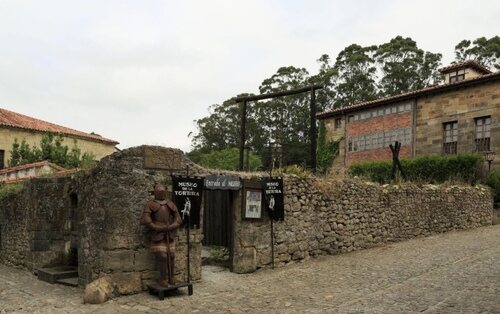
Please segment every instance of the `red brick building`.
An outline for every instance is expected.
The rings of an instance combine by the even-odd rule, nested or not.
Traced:
[[[400,157],[410,157],[426,155],[456,154],[462,152],[475,152],[498,151],[500,147],[499,139],[500,131],[500,71],[493,73],[473,60],[439,69],[444,77],[444,83],[419,90],[351,105],[318,114],[317,117],[325,123],[328,139],[336,141],[341,140],[339,156],[334,163],[334,167],[344,167],[357,162],[390,159],[392,155],[388,145],[397,141],[402,143]],[[494,164],[499,164],[498,157]]]

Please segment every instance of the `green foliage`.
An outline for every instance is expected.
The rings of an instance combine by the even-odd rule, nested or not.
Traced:
[[[336,87],[337,97],[335,106],[340,107],[350,105],[364,101],[375,99],[377,95],[376,84],[376,72],[377,70],[374,57],[373,57],[376,50],[376,46],[371,46],[363,47],[356,44],[352,44],[340,52],[337,57],[334,68],[338,76],[337,77]]]
[[[498,35],[489,39],[482,37],[477,38],[473,41],[467,40],[463,40],[455,46],[455,52],[456,60],[460,62],[468,60],[474,60],[491,69],[500,70],[500,38]]]
[[[500,203],[500,171],[496,170],[498,171],[491,171],[487,177],[484,181],[484,183],[492,189],[494,199],[495,203]]]
[[[382,75],[379,85],[381,96],[387,96],[420,89],[436,83],[440,80],[440,75],[437,69],[440,63],[442,55],[438,53],[425,52],[417,47],[417,43],[410,38],[405,38],[398,36],[386,43],[379,46],[376,51],[375,58],[381,67]]]
[[[273,176],[280,176],[284,174],[292,174],[304,179],[309,177],[312,175],[309,171],[302,167],[298,165],[294,164],[295,165],[291,165],[281,168],[274,169],[272,173]]]
[[[23,188],[23,183],[19,182],[21,183],[15,183],[9,184],[1,183],[0,186],[0,201],[1,201],[9,196],[18,192]]]
[[[331,141],[327,141],[326,136],[326,129],[324,121],[320,121],[318,133],[317,159],[317,169],[318,173],[322,173],[322,174],[326,173],[331,166],[333,161],[338,155],[339,151],[339,147],[341,139],[335,142]]]
[[[33,146],[31,149],[24,139],[20,145],[15,138],[12,148],[9,163],[10,167],[46,160],[65,168],[86,168],[91,166],[94,164],[95,156],[90,153],[85,153],[81,156],[81,151],[77,146],[76,139],[73,148],[69,149],[68,146],[63,144],[64,139],[61,134],[54,134],[49,132],[49,133],[44,134],[40,142],[40,147]]]
[[[228,148],[217,151],[214,151],[202,154],[194,157],[198,160],[192,160],[205,167],[215,169],[234,170],[238,170],[239,166],[239,148]],[[251,171],[254,171],[258,168],[262,166],[262,164],[259,156],[254,153],[249,153],[249,166]],[[246,159],[245,161],[244,165],[246,165]],[[246,152],[244,156],[246,158]]]
[[[476,182],[479,170],[483,161],[482,156],[474,154],[460,154],[453,156],[430,156],[418,157],[411,159],[401,159],[402,166],[408,181],[434,183],[441,183],[450,180],[458,180],[470,183]],[[376,161],[374,162],[369,162],[353,164],[349,169],[349,173],[353,176],[361,177],[376,182],[383,183],[387,183],[391,181],[392,167],[392,161]]]

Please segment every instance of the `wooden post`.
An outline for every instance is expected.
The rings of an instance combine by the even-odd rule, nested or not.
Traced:
[[[314,86],[311,86],[310,112],[310,142],[311,150],[310,154],[311,158],[311,162],[312,172],[314,173],[316,172],[317,162],[316,158],[317,142],[317,138],[316,115],[315,91],[315,90]]]
[[[241,115],[241,120],[240,141],[239,162],[239,170],[243,172],[244,166],[244,152],[246,137],[246,121],[247,101],[243,100],[242,104]]]

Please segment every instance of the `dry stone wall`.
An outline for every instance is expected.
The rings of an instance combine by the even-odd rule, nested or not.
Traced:
[[[146,285],[157,277],[154,255],[149,250],[150,231],[139,223],[144,204],[152,197],[150,193],[157,182],[164,183],[171,192],[171,174],[185,174],[187,166],[194,173],[201,172],[200,168],[187,159],[180,150],[160,147],[146,147],[142,146],[125,150],[106,157],[92,170],[75,174],[70,177],[38,179],[27,182],[21,191],[0,201],[0,223],[1,227],[0,248],[0,262],[30,269],[65,264],[71,259],[71,249],[75,244],[78,260],[79,283],[83,285],[105,275],[111,276],[121,294],[134,293],[146,289]],[[192,280],[199,280],[201,276],[201,245],[202,233],[201,228],[191,230],[190,241],[191,262],[190,267]],[[177,234],[175,267],[177,280],[184,282],[187,278],[186,258],[187,248],[186,230],[179,230]],[[173,161],[177,169],[166,169],[145,167],[145,149],[154,155],[162,156],[162,160]]]
[[[331,183],[317,179],[303,179],[296,177],[285,177],[285,221],[274,223],[275,237],[275,265],[281,265],[319,255],[342,253],[372,247],[376,245],[444,232],[478,227],[492,223],[493,206],[490,191],[486,187],[417,185],[410,184],[381,186],[356,180],[346,180],[339,183]],[[235,258],[236,272],[250,272],[260,267],[269,266],[271,262],[271,236],[269,219],[265,217],[259,221],[245,221],[237,218],[235,226]]]
[[[61,264],[76,263],[77,235],[77,214],[72,206],[70,195],[72,187],[71,178],[39,178],[27,182],[22,190],[17,194],[11,194],[2,199],[0,213],[0,261],[6,264],[22,266],[30,269]]]

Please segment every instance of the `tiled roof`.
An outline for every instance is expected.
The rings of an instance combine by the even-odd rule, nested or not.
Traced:
[[[51,163],[48,161],[41,161],[39,162],[38,162],[27,164],[6,168],[0,170],[0,174],[2,174],[19,171],[26,169],[33,168],[37,168],[45,166],[49,166],[53,168],[58,171],[64,171],[68,170],[64,168],[55,164]]]
[[[96,141],[115,145],[119,143],[116,141],[102,137],[96,134],[91,134],[72,129],[48,122],[24,115],[4,109],[0,108],[0,126],[4,126],[36,131],[45,132],[61,133],[65,135],[71,136],[87,140]]]
[[[387,104],[415,98],[419,96],[441,92],[470,85],[479,84],[483,82],[500,79],[500,71],[484,75],[473,78],[447,84],[435,85],[422,89],[396,95],[359,103],[323,112],[316,114],[317,118],[321,119],[345,113],[356,111],[361,109],[374,107]]]
[[[478,72],[482,74],[488,74],[492,73],[491,71],[479,63],[473,60],[468,60],[461,62],[457,63],[438,69],[439,72],[443,73],[447,73],[451,71],[465,67],[470,67],[474,69]]]

